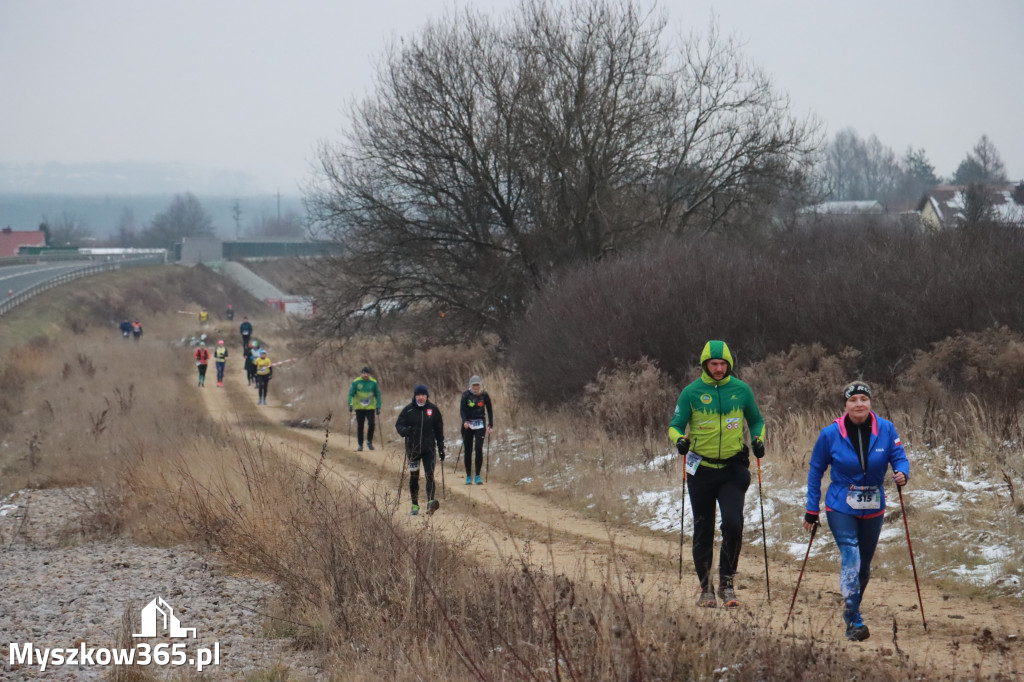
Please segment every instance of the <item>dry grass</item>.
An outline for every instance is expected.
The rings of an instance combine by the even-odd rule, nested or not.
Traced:
[[[367,499],[324,478],[323,469],[301,471],[258,439],[210,422],[193,400],[190,354],[148,333],[142,344],[123,343],[115,333],[87,329],[69,346],[46,341],[12,352],[6,366],[19,402],[1,453],[4,492],[26,485],[96,485],[100,493],[86,513],[88,532],[123,533],[151,542],[190,541],[228,557],[236,566],[272,577],[285,591],[266,627],[322,652],[329,668],[346,671],[338,679],[416,679],[428,670],[433,679],[715,679],[715,671],[728,666],[730,679],[844,679],[854,663],[811,642],[781,645],[766,632],[738,632],[725,621],[680,619],[681,607],[669,593],[641,591],[633,575],[610,555],[607,574],[594,581],[540,570],[527,558],[507,567],[483,567],[423,525],[413,532],[395,519],[395,504],[387,496]],[[291,371],[276,373],[274,390],[292,391],[296,412],[317,420],[344,405],[349,383],[363,363],[380,363],[385,405],[405,403],[406,387],[429,376],[447,417],[470,373],[481,373],[496,405],[500,436],[492,441],[491,476],[513,483],[533,477],[527,489],[566,500],[599,518],[627,523],[632,512],[622,493],[676,484],[675,460],[647,469],[635,467],[670,450],[656,443],[656,428],[645,442],[607,430],[584,404],[542,410],[517,402],[516,379],[496,366],[487,346],[417,352],[408,345],[377,339],[333,355],[310,351]],[[1006,471],[1005,507],[970,510],[982,518],[1020,529],[1019,445],[1000,440],[1004,422],[979,403],[961,413],[956,456],[940,462],[915,461],[915,485],[939,485],[949,465],[968,475],[994,477]],[[772,463],[768,478],[774,489],[799,488],[816,434],[831,415],[773,409],[769,416]],[[918,568],[932,574],[964,557],[983,538],[965,536],[962,550],[945,540],[955,529],[922,505],[912,509],[912,522],[922,530]],[[165,338],[181,338],[191,322],[172,317],[153,319]],[[649,368],[625,367],[621,376],[604,379],[607,397],[635,373],[657,382]],[[914,679],[920,671],[880,665],[877,679]],[[252,679],[280,679],[286,673],[277,666],[253,673]],[[895,566],[901,558],[883,546],[879,566]],[[778,512],[799,519],[798,505]],[[907,407],[910,430],[922,428]]]

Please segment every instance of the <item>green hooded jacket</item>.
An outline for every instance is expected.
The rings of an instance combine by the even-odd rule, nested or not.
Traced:
[[[669,437],[673,443],[688,433],[691,451],[705,458],[700,465],[719,469],[725,466],[725,462],[712,460],[726,460],[740,453],[744,448],[743,421],[746,420],[752,439],[764,440],[765,424],[749,385],[732,375],[733,359],[728,347],[723,341],[708,341],[701,354],[702,376],[681,390],[669,430]],[[711,359],[723,359],[729,364],[728,374],[719,381],[715,381],[707,371],[706,362]]]
[[[373,377],[364,380],[361,376],[353,381],[350,388],[349,397],[349,405],[355,409],[368,410],[373,410],[378,408],[381,403],[381,396],[377,382]]]

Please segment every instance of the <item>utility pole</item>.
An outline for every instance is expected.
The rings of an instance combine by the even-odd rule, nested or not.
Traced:
[[[276,194],[277,198],[277,218],[278,224],[280,224],[281,218],[280,202],[281,196],[279,189]]]
[[[232,208],[232,212],[234,220],[236,224],[236,242],[240,236],[240,219],[242,212],[240,207],[240,203],[237,198],[233,203]]]

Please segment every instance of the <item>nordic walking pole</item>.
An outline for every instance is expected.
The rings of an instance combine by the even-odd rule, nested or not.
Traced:
[[[350,418],[348,424],[348,436],[347,447],[351,449],[351,435],[353,415],[350,412]]]
[[[403,461],[400,472],[400,480],[398,488],[398,497],[396,501],[396,507],[400,502],[401,494],[404,482],[404,476],[406,468],[408,456],[408,448],[404,446],[404,441],[403,444]]]
[[[460,444],[457,457],[453,461],[453,468],[457,470],[458,463],[461,459],[464,442],[460,440]]]
[[[814,523],[812,528],[808,545],[793,596],[787,617],[783,627],[783,631],[787,627],[790,620],[799,588],[806,565],[809,554],[819,523]]]
[[[902,485],[897,485],[900,500],[901,508],[906,534],[915,583],[921,611],[922,621],[924,628],[927,632],[927,624],[925,616],[916,567],[909,531],[907,516],[902,494]]]
[[[761,467],[760,462],[760,458],[755,458],[757,462],[759,489],[759,495],[761,518],[762,534],[764,554],[764,558],[766,575],[766,588],[768,601],[771,601],[769,573],[765,524],[763,504]]]
[[[446,493],[445,476],[445,472],[443,463],[442,461],[440,466],[442,477],[442,489],[443,499],[447,500]]]
[[[486,484],[489,474],[489,453],[490,433],[487,433],[486,463],[485,474],[485,482]]]
[[[686,492],[687,474],[684,466],[681,499],[681,514],[679,544],[678,579],[680,582],[682,578],[683,561],[684,529],[685,506]]]

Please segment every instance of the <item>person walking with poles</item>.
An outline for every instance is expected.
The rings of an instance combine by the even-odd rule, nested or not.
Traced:
[[[132,335],[134,341],[138,341],[141,339],[143,332],[143,328],[141,323],[137,319],[132,322]]]
[[[803,527],[810,532],[816,530],[820,515],[821,480],[826,469],[830,469],[830,482],[825,497],[828,524],[840,552],[840,587],[844,602],[843,616],[847,640],[860,641],[868,639],[870,633],[861,616],[860,607],[870,576],[870,566],[882,528],[885,509],[884,478],[890,466],[894,470],[893,480],[901,489],[909,479],[909,462],[894,425],[871,411],[871,387],[863,381],[854,381],[843,389],[846,412],[822,430],[812,451],[807,480],[807,499]]]
[[[460,402],[460,415],[462,422],[462,434],[465,456],[466,485],[473,483],[472,468],[474,447],[475,445],[475,484],[482,485],[481,473],[483,462],[484,435],[489,436],[493,428],[493,409],[490,397],[482,388],[481,377],[474,375],[470,380],[468,389],[462,394]]]
[[[249,343],[253,332],[253,328],[246,315],[244,316],[239,328],[242,339],[243,352],[248,352],[249,348],[250,348]]]
[[[131,335],[132,329],[132,325],[126,318],[121,322],[119,327],[123,337],[126,341]]]
[[[223,340],[219,340],[214,352],[215,365],[217,374],[217,386],[222,387],[223,385],[225,364],[228,356],[228,351]]]
[[[684,388],[680,394],[669,429],[669,436],[680,455],[686,457],[686,478],[694,524],[692,555],[701,590],[697,605],[712,608],[717,605],[711,576],[716,503],[721,513],[722,546],[719,557],[719,596],[726,607],[738,607],[734,586],[742,540],[744,499],[751,480],[748,449],[743,440],[743,420],[747,423],[751,438],[751,448],[758,459],[764,456],[765,425],[750,387],[733,375],[733,356],[724,341],[708,341],[701,354],[702,376]]]
[[[375,429],[375,415],[380,415],[381,397],[377,381],[370,374],[370,367],[363,367],[359,376],[351,383],[348,399],[348,408],[350,413],[354,411],[357,419],[357,433],[358,451],[363,451],[364,435],[364,423],[367,423],[366,434],[366,444],[370,451],[374,450],[373,441]]]
[[[205,342],[200,342],[198,347],[195,352],[194,356],[198,370],[198,386],[203,387],[205,383],[205,377],[208,365],[210,355],[208,350],[207,350]]]
[[[272,377],[272,363],[265,349],[259,350],[259,356],[254,362],[258,395],[258,404],[266,405],[266,400],[269,382]]]
[[[436,488],[434,477],[435,461],[435,447],[441,462],[445,460],[443,421],[440,410],[428,400],[429,394],[427,386],[419,383],[414,390],[413,399],[400,413],[395,425],[396,431],[405,441],[405,451],[410,475],[409,486],[412,505],[410,515],[419,514],[419,471],[423,469],[426,479],[427,513],[431,514],[438,509],[440,505],[435,496]]]

